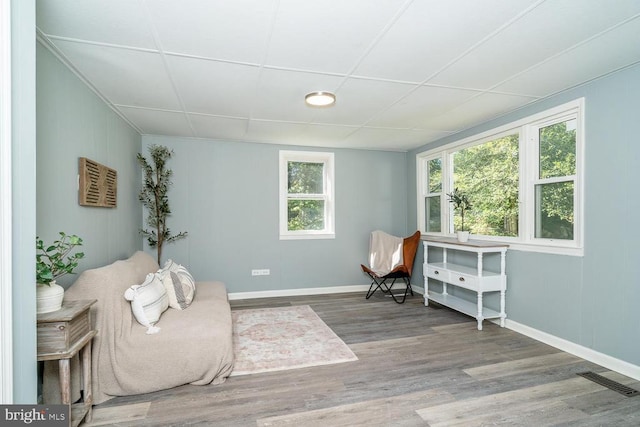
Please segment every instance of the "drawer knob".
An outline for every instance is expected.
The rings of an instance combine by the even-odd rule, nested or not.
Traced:
[[[57,328],[61,331],[64,331],[65,330],[65,326],[64,325],[61,325]]]
[[[464,282],[465,280],[465,278],[463,277],[459,277],[459,281]]]
[[[437,271],[434,271],[434,274],[437,275],[439,274],[439,271],[435,270]]]

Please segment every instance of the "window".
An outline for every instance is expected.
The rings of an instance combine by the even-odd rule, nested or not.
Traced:
[[[425,164],[426,168],[426,180],[425,184],[426,194],[424,194],[424,209],[426,213],[426,220],[424,224],[424,229],[428,232],[442,232],[441,212],[442,190],[442,157],[436,158],[427,160]]]
[[[519,182],[519,133],[511,133],[453,152],[453,183],[451,188],[457,188],[466,194],[472,202],[472,209],[467,213],[465,229],[470,230],[476,235],[497,236],[518,236]],[[452,222],[454,226],[451,231],[459,231],[461,224],[461,219],[455,214]]]
[[[573,240],[575,233],[574,203],[576,174],[576,131],[577,121],[574,117],[554,123],[535,127],[534,145],[537,149],[537,173],[534,179],[535,219],[534,238]]]
[[[581,99],[508,125],[417,155],[418,185],[418,227],[424,233],[450,235],[461,228],[461,218],[450,206],[447,195],[456,189],[467,194],[473,208],[465,214],[465,229],[470,230],[476,239],[506,241],[515,249],[582,255],[582,156],[584,141],[582,129],[583,117],[583,100]]]
[[[334,153],[322,152],[292,151],[280,151],[280,239],[300,239],[335,238],[334,173]]]

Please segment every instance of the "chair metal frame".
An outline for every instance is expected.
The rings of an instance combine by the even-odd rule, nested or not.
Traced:
[[[395,268],[384,276],[380,276],[365,265],[361,264],[362,269],[372,280],[371,284],[365,299],[369,299],[379,288],[385,294],[391,296],[396,303],[401,304],[405,302],[408,293],[414,296],[411,284],[411,277],[412,269],[421,235],[417,230],[414,234],[403,239],[403,263]],[[391,291],[397,279],[402,279],[406,285],[404,293],[401,300]],[[392,280],[390,285],[387,284],[387,280]]]

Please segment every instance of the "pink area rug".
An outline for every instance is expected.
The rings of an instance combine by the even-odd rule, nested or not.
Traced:
[[[358,360],[351,350],[320,318],[308,305],[300,306],[240,310],[232,311],[233,325],[233,343],[236,360],[232,376],[242,375],[340,363]]]

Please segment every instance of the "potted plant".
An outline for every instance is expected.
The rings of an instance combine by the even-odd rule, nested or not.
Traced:
[[[453,204],[454,210],[458,211],[459,209],[461,216],[461,229],[457,231],[457,237],[460,242],[465,242],[468,240],[470,231],[465,231],[464,219],[466,211],[471,210],[472,206],[469,200],[467,195],[456,187],[453,192],[447,194],[449,202]]]
[[[64,295],[64,288],[56,283],[57,279],[68,274],[73,274],[80,261],[84,256],[83,252],[70,253],[74,248],[82,245],[82,239],[76,235],[68,235],[63,232],[59,232],[60,238],[48,246],[38,237],[36,237],[36,271],[37,293],[37,313],[46,313],[56,311],[61,308]]]

